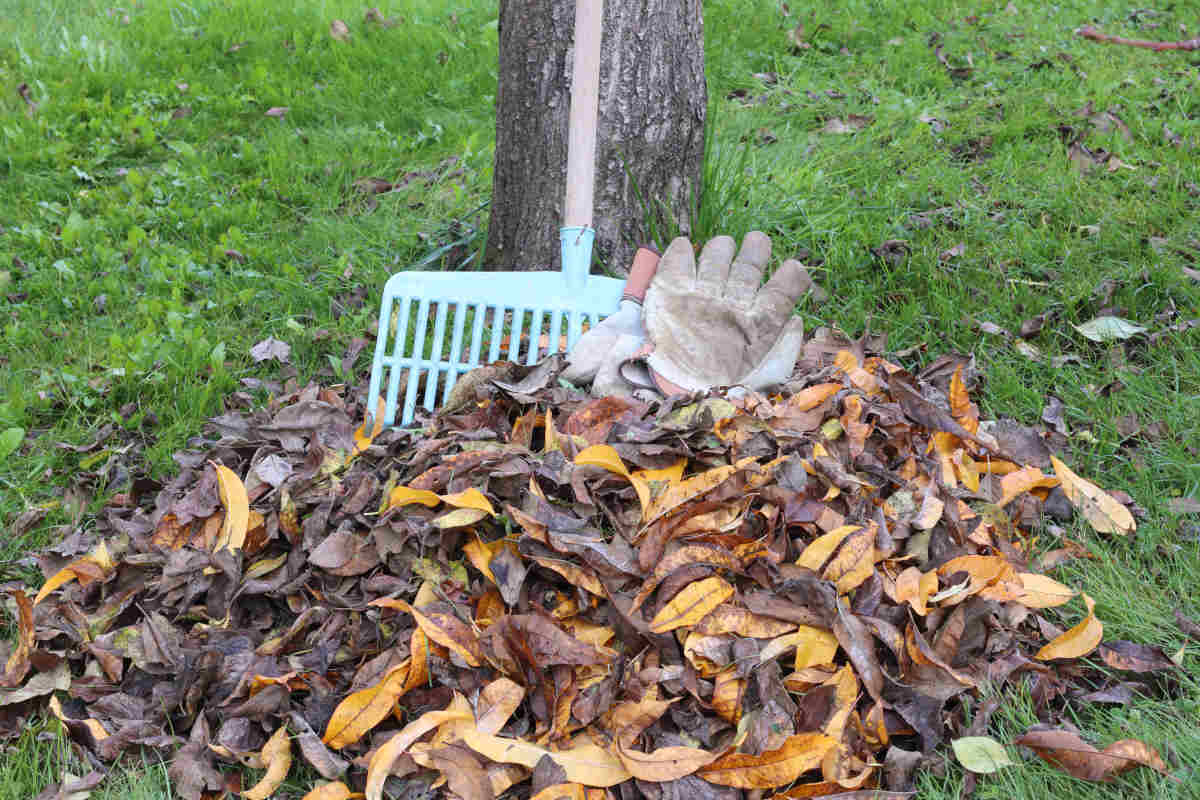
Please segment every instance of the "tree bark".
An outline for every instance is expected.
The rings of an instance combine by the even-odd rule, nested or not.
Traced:
[[[594,226],[597,230],[593,261],[623,275],[639,242],[646,240],[641,202],[666,205],[682,228],[687,231],[689,200],[698,194],[707,103],[701,0],[606,0],[601,61]],[[558,229],[562,221],[573,44],[574,2],[570,0],[500,0],[499,77],[493,193],[484,263],[488,269],[519,270],[559,269]]]

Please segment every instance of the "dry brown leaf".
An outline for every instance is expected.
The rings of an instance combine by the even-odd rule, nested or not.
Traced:
[[[241,794],[249,800],[265,800],[273,795],[286,778],[292,763],[291,743],[288,734],[286,725],[281,725],[262,748],[261,759],[268,771],[256,785]]]
[[[652,633],[664,633],[682,627],[694,625],[702,618],[733,595],[735,590],[729,583],[717,576],[710,577],[691,583],[672,598],[670,602],[657,613],[649,625]]]
[[[480,732],[491,735],[498,734],[518,707],[525,696],[525,689],[510,679],[502,677],[491,682],[481,690],[475,711],[477,728]]]
[[[1128,739],[1115,742],[1101,751],[1085,741],[1076,732],[1060,729],[1031,730],[1015,740],[1014,744],[1028,747],[1044,760],[1059,767],[1076,778],[1097,782],[1111,782],[1118,774],[1138,766],[1146,766],[1165,775],[1170,773],[1167,766],[1153,748],[1137,740]]]
[[[1078,476],[1056,457],[1050,456],[1057,477],[1061,480],[1063,489],[1071,503],[1081,511],[1087,520],[1097,532],[1124,535],[1131,533],[1137,528],[1131,512],[1127,508],[1094,484]]]
[[[731,753],[720,758],[697,773],[705,780],[718,785],[749,789],[763,789],[789,785],[797,780],[804,772],[819,767],[827,752],[836,745],[836,741],[828,736],[818,733],[801,733],[789,737],[780,748],[757,755]]]
[[[9,589],[8,592],[18,607],[17,620],[18,624],[17,645],[7,659],[4,674],[0,680],[0,687],[14,688],[23,680],[30,667],[30,656],[35,646],[35,630],[33,616],[33,607],[22,589]]]
[[[1083,592],[1082,596],[1089,611],[1082,621],[1041,648],[1033,657],[1040,660],[1079,658],[1093,651],[1101,642],[1103,635],[1103,625],[1094,614],[1095,603],[1089,595]]]

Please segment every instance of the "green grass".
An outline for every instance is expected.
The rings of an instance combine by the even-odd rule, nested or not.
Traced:
[[[351,338],[367,334],[386,275],[431,256],[431,267],[454,268],[481,246],[491,186],[497,12],[493,3],[408,0],[382,10],[404,21],[391,29],[363,22],[363,6],[346,3],[150,2],[116,11],[86,0],[0,0],[0,427],[26,432],[13,454],[0,460],[0,522],[38,505],[49,514],[27,534],[0,542],[3,577],[26,574],[14,561],[120,490],[133,474],[170,475],[171,456],[244,378],[343,380],[340,360]],[[1105,488],[1127,490],[1148,513],[1134,537],[1114,540],[1074,523],[1066,532],[1098,555],[1054,573],[1094,597],[1108,636],[1184,649],[1185,667],[1195,675],[1198,653],[1172,622],[1173,608],[1200,617],[1200,532],[1196,518],[1171,515],[1171,498],[1200,495],[1200,329],[1114,347],[1089,342],[1072,329],[1101,310],[1092,293],[1103,280],[1116,281],[1111,303],[1121,315],[1157,330],[1155,316],[1177,307],[1186,319],[1200,310],[1200,288],[1182,272],[1200,258],[1200,105],[1195,54],[1158,53],[1086,42],[1072,32],[1087,22],[1125,37],[1174,39],[1195,35],[1200,6],[1189,2],[1141,12],[1139,5],[1084,2],[1045,4],[928,0],[900,3],[821,1],[782,12],[776,2],[706,2],[707,59],[718,156],[728,168],[747,141],[745,178],[726,176],[713,193],[741,184],[723,232],[768,231],[780,256],[807,249],[831,301],[802,309],[811,326],[834,323],[851,333],[887,331],[892,350],[924,345],[926,358],[950,349],[975,352],[987,379],[980,399],[985,414],[1036,422],[1049,393],[1063,399],[1073,437],[1067,463]],[[1173,785],[1139,769],[1110,786],[1085,785],[1033,760],[981,781],[978,798],[1192,797],[1200,758],[1200,685],[1189,675],[1173,695],[1115,708],[1072,707],[1076,724],[1099,744],[1134,735],[1169,755],[1185,785]],[[25,734],[0,762],[0,798],[33,796],[72,758],[60,739]],[[1068,157],[1068,140],[1090,126],[1076,111],[1088,105],[1119,114],[1130,133],[1092,131],[1086,141],[1134,168],[1080,172]],[[1004,339],[978,333],[976,318],[1015,330],[1023,320],[1053,309],[1059,314],[1033,341],[1045,359],[1031,362]],[[97,796],[169,797],[161,764],[120,771]],[[251,363],[248,348],[270,334],[292,345],[294,367]],[[392,180],[416,174],[369,213],[353,182],[371,176]],[[995,718],[992,734],[1009,739],[1035,719],[1031,704],[1015,702]],[[1164,425],[1164,436],[1123,444],[1114,420],[1129,414]],[[962,775],[952,765],[945,776],[924,776],[921,797],[957,797]],[[870,250],[889,238],[905,240],[911,255],[900,267],[878,260]],[[855,134],[822,133],[829,118],[873,117]],[[117,433],[93,451],[78,454],[57,444],[88,444],[105,424]],[[946,223],[918,229],[911,214],[946,207]],[[339,44],[327,33],[334,17],[349,23],[353,41]],[[23,82],[40,108],[30,117],[15,88]],[[952,66],[971,69],[955,78],[937,59],[932,36]],[[801,21],[807,48],[794,49],[786,34]],[[369,367],[369,348],[350,369],[357,381]],[[1067,353],[1079,360],[1055,369],[1048,360]],[[964,253],[944,261],[938,255],[961,243]],[[277,105],[290,108],[281,120],[264,115]]]

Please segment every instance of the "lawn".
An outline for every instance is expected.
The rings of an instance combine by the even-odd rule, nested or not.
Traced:
[[[1200,646],[1177,627],[1174,611],[1200,618],[1200,434],[1200,286],[1200,58],[1188,52],[1157,52],[1088,42],[1073,32],[1085,24],[1128,37],[1175,40],[1198,35],[1200,3],[1142,6],[1094,2],[745,2],[704,3],[710,103],[716,114],[712,196],[735,191],[736,201],[711,234],[767,230],[779,255],[803,253],[831,299],[799,309],[811,328],[833,324],[852,335],[887,332],[888,348],[916,367],[949,350],[974,353],[986,379],[980,398],[984,416],[1038,423],[1052,396],[1062,402],[1067,464],[1105,488],[1124,490],[1144,512],[1135,536],[1098,535],[1081,520],[1042,531],[1038,546],[1050,550],[1062,536],[1084,543],[1097,557],[1063,564],[1054,575],[1093,596],[1107,636],[1181,650],[1185,674],[1174,691],[1120,705],[1071,705],[1069,717],[1096,744],[1136,737],[1159,749],[1183,784],[1137,769],[1110,785],[1087,785],[1032,759],[980,781],[977,798],[1195,797],[1200,761]],[[363,382],[370,365],[368,339],[385,278],[413,263],[450,270],[476,267],[486,231],[494,135],[497,15],[495,3],[406,0],[381,9],[389,25],[364,18],[365,7],[344,2],[163,2],[115,8],[83,0],[0,0],[0,523],[0,579],[42,581],[24,556],[81,524],[140,475],[170,478],[172,457],[234,391],[263,403],[262,381]],[[54,723],[29,730],[0,757],[0,800],[32,797],[63,771],[87,772]],[[170,797],[161,761],[124,766],[93,797]],[[1098,315],[1117,315],[1147,329],[1126,340],[1095,342],[1077,328]],[[1031,701],[1018,695],[995,718],[991,734],[1005,742],[1036,719]],[[957,798],[964,773],[951,763],[943,774],[923,777],[921,797]],[[290,363],[253,360],[250,347],[271,335],[291,346]],[[364,192],[367,177],[403,184],[384,196]],[[329,35],[334,19],[346,20],[348,41]],[[744,174],[716,169],[746,159]]]

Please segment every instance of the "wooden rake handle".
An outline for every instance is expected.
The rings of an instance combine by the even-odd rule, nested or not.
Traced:
[[[600,54],[602,34],[603,0],[576,0],[573,75],[569,121],[568,148],[563,227],[591,227],[593,215],[600,65]]]

